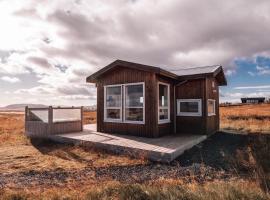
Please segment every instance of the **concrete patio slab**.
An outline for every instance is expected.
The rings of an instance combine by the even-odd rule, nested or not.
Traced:
[[[146,138],[133,136],[112,134],[97,132],[95,123],[94,124],[84,126],[84,132],[79,132],[66,134],[56,135],[49,137],[53,140],[60,142],[78,144],[89,145],[95,147],[100,148],[117,153],[127,154],[134,157],[146,157],[151,160],[155,161],[166,162],[170,162],[187,150],[201,142],[208,137],[205,135],[194,135],[190,134],[182,135],[174,135],[166,136],[158,138]]]

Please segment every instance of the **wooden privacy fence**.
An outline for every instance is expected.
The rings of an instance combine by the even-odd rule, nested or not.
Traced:
[[[47,137],[51,135],[83,131],[83,107],[54,107],[50,106],[46,108],[31,108],[25,107],[25,132],[28,137]]]

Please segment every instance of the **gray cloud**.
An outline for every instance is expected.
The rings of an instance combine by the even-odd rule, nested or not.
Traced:
[[[5,63],[7,62],[7,58],[10,56],[11,52],[9,51],[1,51],[0,49],[0,62]]]
[[[32,7],[30,8],[23,8],[14,12],[14,15],[23,17],[35,17],[39,18],[39,14],[38,16],[36,9]]]
[[[191,0],[183,0],[161,1],[147,0],[133,1],[119,0],[113,1],[99,0],[88,1],[84,0],[67,2],[59,0],[53,3],[34,1],[30,4],[22,4],[21,8],[12,13],[31,30],[28,35],[23,38],[27,43],[27,48],[15,49],[24,53],[20,62],[16,63],[17,56],[12,61],[7,60],[8,53],[0,52],[2,63],[6,59],[9,66],[15,66],[13,70],[0,70],[4,73],[14,72],[18,66],[28,66],[40,79],[37,86],[32,91],[37,92],[41,87],[57,95],[92,95],[93,90],[81,85],[86,77],[98,69],[117,59],[121,59],[169,68],[220,64],[224,66],[227,75],[234,74],[237,70],[234,64],[234,59],[254,57],[260,54],[270,58],[269,41],[270,29],[270,2],[266,0],[255,1],[249,0],[220,1],[212,0],[201,1]],[[256,72],[268,74],[270,70],[266,67]]]
[[[50,63],[49,63],[47,59],[39,57],[28,57],[27,60],[31,62],[35,65],[37,65],[44,68],[50,68],[52,67]]]
[[[82,86],[76,85],[78,86],[61,86],[57,88],[57,90],[60,94],[69,95],[88,95],[92,93],[91,87]]]
[[[105,12],[98,15],[93,15],[79,14],[74,11],[68,12],[61,10],[57,10],[48,17],[48,21],[59,25],[62,29],[58,33],[60,37],[64,38],[67,42],[67,48],[63,51],[58,51],[59,54],[83,59],[89,62],[96,60],[102,60],[98,62],[102,65],[117,58],[152,64],[170,66],[204,65],[221,64],[228,68],[234,66],[229,66],[236,57],[247,57],[262,52],[268,51],[270,43],[268,36],[270,32],[270,26],[265,25],[270,22],[269,13],[269,1],[252,2],[248,2],[241,0],[221,2],[210,0],[208,2],[186,1],[175,1],[171,4],[162,2],[157,3],[142,1],[129,4],[122,4],[123,8],[116,12]],[[47,53],[55,53],[56,49],[48,49]],[[179,53],[182,55],[178,57],[174,56]]]

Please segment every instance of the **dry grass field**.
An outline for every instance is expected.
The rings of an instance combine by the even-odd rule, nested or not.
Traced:
[[[126,156],[113,155],[96,149],[55,143],[48,141],[31,141],[24,136],[24,114],[0,114],[0,199],[88,199],[199,199],[270,199],[270,195],[267,194],[270,183],[270,157],[270,139],[268,135],[260,136],[253,134],[251,136],[230,134],[217,134],[184,154],[170,164],[153,163],[140,159],[133,159]],[[236,108],[242,118],[236,119],[230,116],[236,116],[236,112],[230,107],[221,109],[222,121],[222,127],[227,129],[230,124],[230,129],[243,131],[246,129],[238,129],[236,123],[243,124],[246,119],[241,116],[248,116],[241,113],[248,109]],[[87,112],[84,116],[84,123],[95,123],[95,112]],[[257,112],[257,116],[260,116],[260,111],[251,111],[253,107],[250,107],[249,113]],[[270,108],[262,106],[260,110],[264,111]],[[266,111],[261,116],[268,116]],[[229,121],[234,122],[234,126]],[[259,119],[258,122],[263,125]]]
[[[255,104],[253,105],[232,106],[222,107],[220,109],[221,129],[225,130],[229,130],[236,131],[243,133],[270,133],[270,104]]]

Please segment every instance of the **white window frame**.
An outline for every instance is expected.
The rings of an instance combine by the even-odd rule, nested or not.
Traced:
[[[216,100],[212,99],[208,99],[207,102],[207,110],[208,116],[215,116],[216,114]],[[214,105],[214,112],[212,113],[208,113],[208,101],[212,101]]]
[[[108,85],[104,86],[104,122],[121,122],[122,120],[122,99],[123,95],[122,86],[121,84],[118,84],[114,85]],[[118,87],[120,86],[121,88],[121,103],[120,107],[107,107],[107,88],[114,87]],[[107,109],[120,109],[120,119],[107,118]]]
[[[136,83],[132,83],[122,84],[124,93],[124,99],[123,97],[124,104],[124,108],[123,106],[124,112],[124,116],[123,121],[124,123],[141,124],[145,124],[145,83],[143,82],[138,82]],[[126,87],[131,85],[143,85],[143,107],[139,106],[135,106],[129,107],[126,106]],[[129,108],[138,108],[143,109],[143,121],[138,121],[126,120],[126,109]]]
[[[104,122],[124,123],[137,124],[145,124],[145,83],[143,82],[137,82],[135,83],[120,84],[110,85],[105,85],[104,88]],[[126,86],[128,86],[129,85],[143,85],[143,107],[126,107]],[[110,87],[116,87],[119,86],[121,87],[121,107],[107,107],[106,102],[106,98],[107,88]],[[125,112],[125,108],[143,108],[143,121],[138,121],[126,120]],[[120,109],[120,119],[115,119],[107,118],[107,109]]]
[[[158,82],[157,92],[158,96],[157,94],[158,101],[158,124],[168,123],[172,122],[170,120],[170,84],[165,83],[161,82]],[[164,85],[168,87],[168,105],[166,106],[159,106],[160,105],[159,102],[159,85]],[[160,109],[168,109],[168,119],[164,119],[160,120]]]
[[[202,100],[200,99],[177,99],[177,116],[190,116],[201,117],[202,115]],[[198,104],[198,112],[180,112],[180,103],[182,102],[197,102]]]

